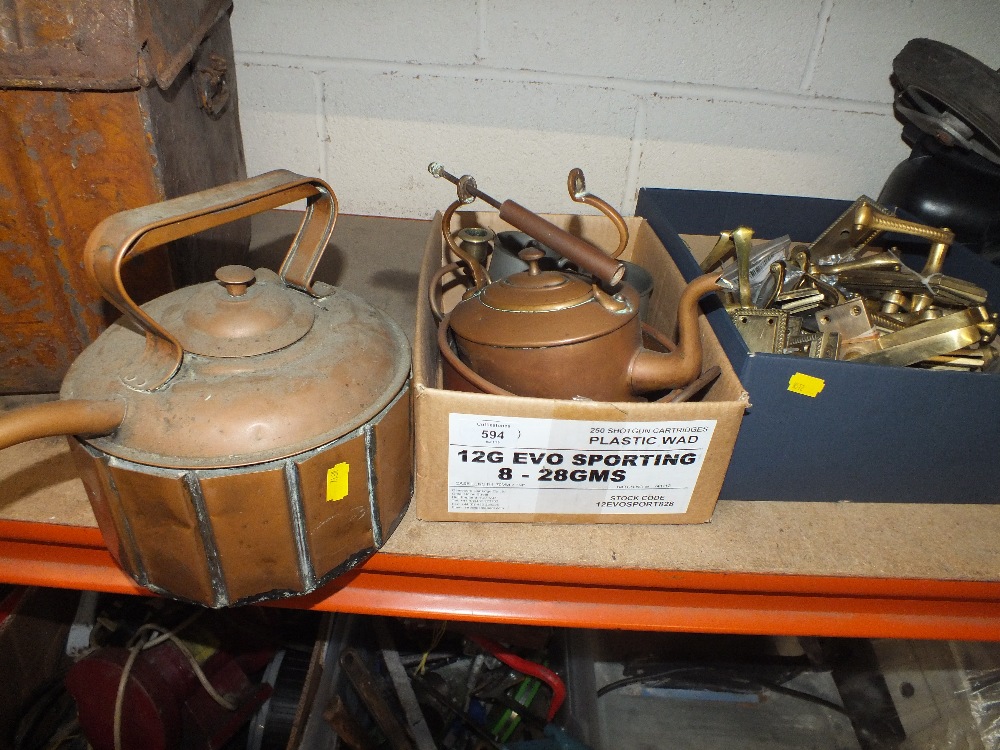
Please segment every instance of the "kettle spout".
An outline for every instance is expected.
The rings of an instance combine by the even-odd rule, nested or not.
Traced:
[[[60,435],[96,436],[109,434],[119,427],[125,417],[126,405],[124,401],[110,400],[106,401],[75,399],[67,399],[24,407],[5,414],[0,415],[0,449],[38,438]]]
[[[682,387],[690,383],[698,377],[702,368],[702,347],[699,334],[698,319],[699,313],[698,300],[706,294],[719,289],[718,280],[721,274],[714,272],[696,278],[685,287],[678,304],[678,330],[677,347],[673,352],[665,353],[642,349],[633,360],[630,379],[632,392],[636,395]]]

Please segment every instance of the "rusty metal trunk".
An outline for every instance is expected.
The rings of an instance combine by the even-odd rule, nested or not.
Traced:
[[[7,0],[0,4],[0,393],[56,391],[70,363],[117,315],[85,275],[82,258],[85,241],[98,222],[109,215],[246,177],[229,20],[230,0]],[[151,253],[130,266],[128,283],[142,302],[189,283],[210,279],[218,264],[246,262],[249,245],[249,222],[245,220],[179,241],[170,252]]]

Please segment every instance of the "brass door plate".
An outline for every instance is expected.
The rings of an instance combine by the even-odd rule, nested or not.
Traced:
[[[786,347],[785,353],[814,358],[836,359],[839,353],[840,343],[840,335],[834,332],[827,332],[823,333],[802,333],[798,335],[789,335]]]
[[[858,252],[869,245],[882,232],[876,229],[864,229],[860,231],[855,228],[855,218],[859,208],[867,206],[884,213],[890,213],[887,209],[866,196],[862,195],[829,227],[812,243],[808,247],[808,256],[811,263],[830,256],[851,258]]]
[[[788,313],[783,310],[739,307],[728,310],[732,321],[743,337],[749,350],[753,352],[780,353],[785,350],[788,333]]]
[[[873,324],[862,299],[854,299],[816,313],[816,321],[820,332],[834,332],[839,333],[842,339],[852,339],[872,334]]]

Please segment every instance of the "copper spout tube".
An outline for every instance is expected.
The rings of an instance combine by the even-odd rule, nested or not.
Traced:
[[[678,303],[677,346],[671,353],[665,354],[646,349],[642,350],[632,363],[631,384],[634,392],[640,393],[684,387],[697,378],[702,371],[702,349],[699,336],[699,317],[698,300],[707,293],[718,290],[719,272],[715,272],[694,278],[685,288]]]
[[[0,449],[38,438],[63,435],[97,436],[109,434],[119,427],[124,418],[126,410],[126,402],[114,400],[99,401],[76,399],[68,399],[24,407],[0,416]]]

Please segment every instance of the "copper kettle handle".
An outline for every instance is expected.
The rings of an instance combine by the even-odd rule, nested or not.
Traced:
[[[568,192],[573,201],[585,204],[597,209],[612,221],[619,234],[619,244],[615,251],[609,255],[615,260],[620,256],[628,244],[629,232],[626,222],[619,212],[604,200],[587,192],[585,178],[583,172],[580,168],[574,168],[568,173],[567,184]]]
[[[126,386],[138,391],[152,391],[167,383],[180,367],[183,351],[179,341],[138,306],[125,290],[121,276],[121,267],[124,262],[162,244],[303,199],[307,201],[304,218],[278,273],[285,284],[313,295],[313,276],[328,242],[338,215],[338,204],[334,192],[324,181],[283,170],[276,170],[253,178],[220,186],[170,200],[113,214],[101,222],[90,235],[84,253],[86,270],[99,287],[104,297],[146,333],[145,353],[121,377]]]

